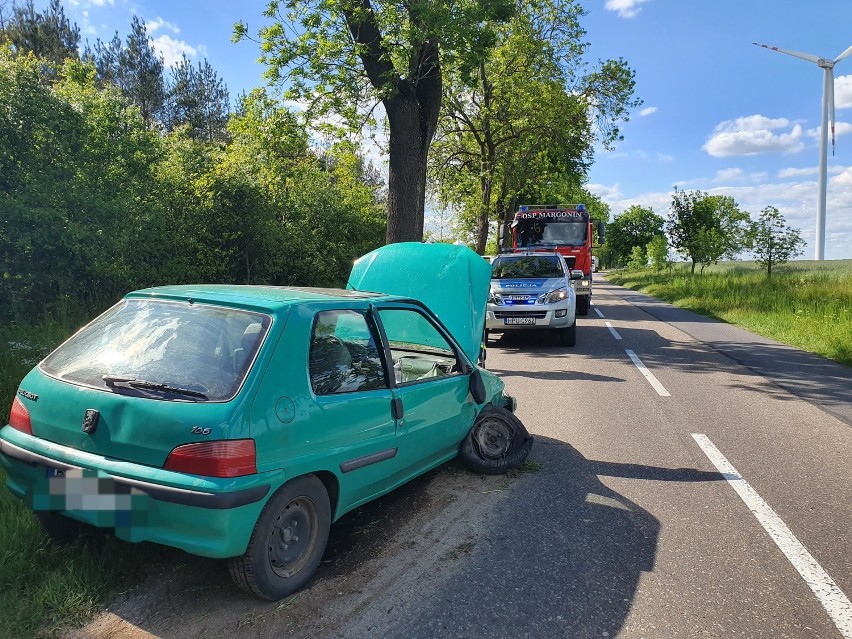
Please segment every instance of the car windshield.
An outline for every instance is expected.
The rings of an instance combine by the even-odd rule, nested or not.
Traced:
[[[563,277],[564,273],[561,266],[561,257],[556,255],[530,255],[526,256],[497,257],[494,262],[492,268],[492,279],[504,279],[508,278],[519,279],[544,278]]]
[[[222,401],[233,397],[245,378],[271,322],[270,316],[241,310],[201,304],[155,300],[128,299],[121,302],[86,326],[47,357],[39,366],[46,374],[67,381],[140,396],[195,401]]]
[[[587,223],[583,221],[554,220],[546,218],[519,220],[516,230],[516,242],[519,247],[565,245],[572,246],[583,246],[586,242],[586,235]]]

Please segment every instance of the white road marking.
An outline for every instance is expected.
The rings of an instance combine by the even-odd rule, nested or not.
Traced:
[[[627,349],[626,352],[635,365],[659,395],[665,397],[672,396],[665,388],[649,370],[632,350]]]
[[[852,639],[852,603],[776,513],[742,477],[732,465],[704,434],[691,434],[705,454],[733,488],[813,592],[840,632],[845,639]]]
[[[613,327],[611,323],[607,321],[605,323],[607,327],[613,336],[616,340],[621,340],[622,338]]]
[[[593,310],[594,310],[600,318],[604,318],[605,317],[601,311],[596,307],[595,306]]]

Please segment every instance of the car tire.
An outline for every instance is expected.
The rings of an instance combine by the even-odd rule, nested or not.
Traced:
[[[491,405],[483,408],[467,435],[460,445],[459,455],[462,462],[469,470],[482,474],[491,475],[501,474],[521,466],[526,459],[534,441],[520,420],[507,409]]]
[[[576,314],[585,316],[589,313],[590,302],[591,296],[584,295],[576,297]]]
[[[573,324],[569,327],[559,330],[559,341],[561,346],[568,347],[572,347],[576,345],[576,318]]]
[[[248,593],[270,601],[282,599],[303,587],[313,575],[325,551],[331,520],[331,509],[328,494],[321,480],[314,475],[305,475],[287,482],[270,498],[257,520],[245,553],[228,561],[229,572],[235,584]]]

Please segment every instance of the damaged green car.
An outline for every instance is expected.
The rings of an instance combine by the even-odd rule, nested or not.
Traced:
[[[322,558],[331,523],[348,512],[460,454],[467,465],[477,472],[497,473],[522,464],[533,441],[513,413],[515,406],[498,377],[477,366],[490,280],[489,264],[465,247],[409,243],[386,246],[356,261],[346,290],[261,286],[166,286],[132,292],[61,345],[24,378],[13,403],[9,424],[0,430],[0,456],[10,492],[28,502],[50,536],[62,540],[86,525],[113,529],[118,537],[132,542],[151,541],[203,556],[227,559],[233,579],[244,590],[269,600],[279,599],[305,585]]]

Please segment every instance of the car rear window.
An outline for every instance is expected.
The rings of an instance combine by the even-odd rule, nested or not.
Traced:
[[[233,397],[241,385],[267,332],[272,318],[263,314],[218,306],[156,300],[127,299],[121,302],[90,323],[47,357],[39,366],[46,374],[70,382],[134,394],[167,399],[189,399],[193,401],[222,401]]]
[[[551,255],[538,256],[527,255],[514,257],[497,257],[492,266],[492,278],[497,279],[515,278],[519,279],[532,278],[544,278],[563,277],[564,273],[561,264],[561,256]]]

